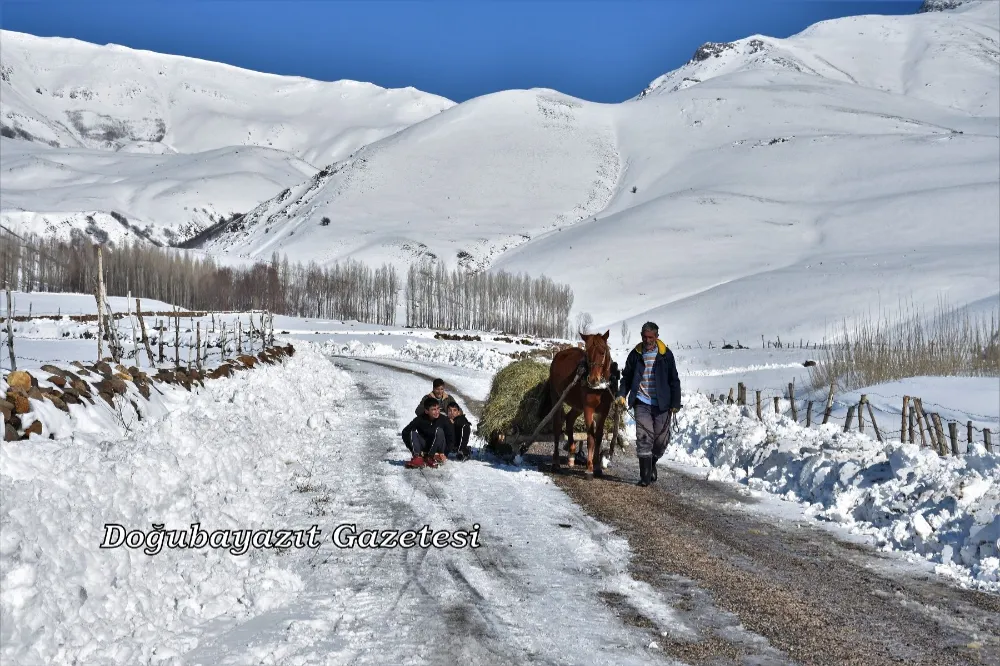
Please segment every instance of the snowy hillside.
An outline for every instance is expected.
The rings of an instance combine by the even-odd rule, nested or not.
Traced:
[[[242,220],[224,229],[206,249],[256,254],[277,250],[301,259],[329,262],[348,256],[379,262],[385,258],[403,264],[426,254],[473,268],[486,268],[497,255],[542,234],[597,214],[607,206],[619,181],[622,164],[615,145],[615,127],[605,108],[550,91],[508,91],[473,99],[360,151],[352,159],[333,165],[309,181],[268,201]]]
[[[395,132],[453,105],[452,101],[410,88],[389,90],[369,83],[350,81],[326,82],[260,73],[196,59],[135,50],[116,45],[100,46],[72,39],[45,38],[9,31],[0,32],[0,87],[2,94],[0,113],[6,134],[65,147],[82,147],[115,150],[195,153],[229,146],[254,145],[280,149],[316,165],[344,158],[365,144]]]
[[[273,250],[326,263],[349,256],[403,263],[431,253],[449,263],[541,273],[574,286],[577,311],[591,311],[597,324],[615,326],[623,315],[636,324],[649,317],[671,323],[667,338],[726,337],[747,340],[774,333],[820,340],[831,323],[879,304],[895,307],[898,297],[932,299],[945,292],[956,306],[972,301],[997,302],[1000,180],[998,3],[967,3],[956,10],[897,17],[867,16],[823,22],[787,40],[770,39],[754,54],[749,41],[706,58],[668,75],[640,99],[616,105],[594,104],[547,90],[509,91],[473,99],[375,144],[264,204],[245,219],[221,229],[204,249],[266,258]],[[697,70],[704,82],[685,87],[666,84]]]
[[[995,83],[1000,45],[997,39],[996,12],[973,1],[931,15],[897,16],[866,15],[819,22],[787,40],[757,35],[729,43],[706,43],[698,49],[687,64],[654,80],[638,97],[677,91],[720,76],[751,70],[800,72],[832,80],[895,93],[962,110],[974,115],[994,117],[1000,114],[1000,100]]]
[[[270,196],[318,171],[313,165],[344,158],[370,141],[380,139],[453,105],[451,101],[412,89],[387,90],[371,84],[351,81],[324,82],[258,73],[216,63],[113,46],[99,46],[71,39],[47,38],[0,30],[0,132],[3,157],[0,221],[20,231],[66,236],[74,229],[87,233],[103,232],[113,241],[137,235],[108,216],[113,211],[123,216],[138,233],[160,243],[183,242],[223,217],[245,212]]]
[[[0,168],[0,218],[6,226],[47,237],[69,238],[72,229],[116,242],[139,235],[161,244],[184,241],[222,217],[245,212],[257,205],[260,192],[275,192],[317,172],[315,168],[286,152],[253,146],[220,148],[195,154],[150,154],[100,151],[80,148],[53,148],[18,140],[0,139],[3,158]],[[122,216],[124,224],[111,215],[112,211]]]

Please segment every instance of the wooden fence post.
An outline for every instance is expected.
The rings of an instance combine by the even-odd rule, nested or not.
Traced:
[[[901,443],[906,443],[906,432],[908,417],[908,404],[910,399],[908,395],[904,395],[901,416]],[[912,442],[912,435],[911,437],[911,444]]]
[[[242,346],[242,330],[241,319],[237,318],[236,327],[237,353],[241,354],[243,353]],[[251,347],[252,349],[252,342]]]
[[[139,354],[138,345],[138,341],[136,333],[135,323],[130,312],[131,298],[131,292],[129,291],[127,296],[126,305],[127,311],[126,313],[129,319],[131,334],[132,332],[133,350],[133,356],[136,360],[136,364],[138,367],[138,360]]]
[[[859,424],[859,433],[864,433],[864,423],[863,412],[864,406],[867,401],[867,396],[864,394],[862,394],[859,401],[857,408],[857,412]]]
[[[922,407],[922,402],[920,398],[914,398],[914,410],[916,414],[917,425],[920,438],[920,444],[921,448],[925,447],[927,444],[924,432],[924,418]],[[912,439],[912,433],[911,435],[911,441]]]
[[[950,421],[948,425],[952,454],[956,456],[959,455],[958,444],[958,427],[956,422]]]
[[[7,306],[7,317],[6,321],[7,337],[7,343],[11,367],[11,372],[16,371],[16,358],[14,350],[14,339],[12,323],[13,316],[12,293],[9,282],[5,283]],[[100,353],[100,338],[99,336],[99,355]]]
[[[779,403],[780,399],[777,395],[773,398],[774,408],[774,412],[777,417],[780,413],[780,408]]]
[[[165,331],[165,327],[163,325],[162,320],[158,318],[157,320],[158,342],[158,362],[163,364],[164,360],[164,347],[163,340]]]
[[[908,417],[908,440],[910,444],[915,444],[914,436],[915,424],[915,409],[910,409]]]
[[[756,391],[757,395],[757,421],[764,421],[764,415],[760,409],[760,391]]]
[[[175,319],[175,367],[178,368],[180,367],[179,360],[179,313],[175,305],[174,317]]]
[[[807,404],[806,427],[808,428],[811,427],[811,420],[813,408],[813,401],[808,401]]]
[[[872,426],[875,431],[876,437],[879,442],[883,443],[884,441],[879,429],[875,418],[874,413],[869,401],[866,400],[865,402],[868,408],[868,412],[872,423]]]
[[[104,310],[101,292],[101,283],[103,271],[103,263],[101,245],[94,245],[97,257],[97,279],[95,285],[95,297],[97,304],[97,324],[98,330],[97,334],[98,344],[98,362],[102,361],[103,357]]]
[[[734,400],[733,395],[735,390],[731,387],[729,390],[727,401],[727,404],[731,405],[734,404]]]
[[[947,451],[944,436],[944,432],[942,423],[938,413],[934,413],[933,418],[936,437],[939,449],[939,452],[942,456],[947,455]]]
[[[794,386],[794,382],[788,384],[789,398],[791,408],[793,420],[797,422],[797,410],[795,400]]]
[[[225,359],[227,352],[227,347],[228,343],[226,329],[226,322],[220,318],[220,362]]]
[[[745,387],[744,382],[738,382],[738,392],[737,403],[742,406],[746,404]]]
[[[140,299],[136,298],[136,310],[140,325],[141,334],[144,345],[151,368],[155,367],[155,363],[153,353],[149,341],[141,310],[141,304]]]
[[[991,430],[987,427],[984,431],[984,444],[987,452],[992,452]]]
[[[967,423],[967,452],[971,451],[971,446],[973,442],[973,423],[970,419]]]
[[[199,370],[203,369],[202,368],[201,349],[201,329],[200,322],[201,321],[197,322],[196,337],[196,364]]]
[[[832,381],[830,387],[823,420],[822,424],[827,424],[831,414],[832,410],[834,390],[834,384]]]
[[[844,428],[845,433],[849,432],[853,419],[855,409],[855,405],[849,406]]]

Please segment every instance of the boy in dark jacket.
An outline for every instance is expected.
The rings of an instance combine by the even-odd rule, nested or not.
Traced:
[[[403,430],[401,434],[403,442],[412,453],[414,457],[406,464],[406,468],[435,467],[445,460],[444,452],[454,447],[454,429],[448,418],[440,413],[440,407],[436,398],[429,396],[423,400],[423,414],[414,418]]]
[[[425,398],[435,398],[438,402],[441,414],[445,414],[447,404],[454,399],[445,391],[445,383],[443,379],[438,378],[433,380],[432,385],[432,391],[423,398],[416,408],[414,413],[417,417],[423,414]]]
[[[453,451],[448,451],[450,453],[456,452],[456,458],[461,461],[467,460],[471,455],[471,450],[469,447],[469,440],[471,433],[471,424],[457,403],[453,401],[448,404],[447,411],[447,415],[454,428],[455,445],[457,446],[457,452]]]
[[[656,463],[665,451],[670,439],[671,418],[681,407],[681,387],[674,357],[669,349],[658,337],[658,326],[652,322],[646,322],[641,329],[642,342],[629,353],[618,391],[618,403],[624,406],[628,395],[627,405],[634,408],[637,441],[636,446],[640,467],[640,486],[646,486],[657,480]]]

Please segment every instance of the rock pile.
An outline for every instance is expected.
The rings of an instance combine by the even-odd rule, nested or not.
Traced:
[[[255,355],[244,354],[224,362],[219,366],[207,372],[192,368],[159,369],[152,376],[134,366],[126,367],[119,364],[113,366],[104,360],[90,365],[75,361],[71,363],[75,371],[48,364],[42,366],[40,376],[47,374],[42,381],[51,386],[42,388],[34,372],[16,371],[6,374],[7,392],[0,405],[4,417],[5,441],[26,440],[33,433],[42,435],[42,423],[36,419],[25,427],[22,423],[22,416],[33,411],[30,400],[47,401],[62,411],[69,413],[69,405],[94,405],[97,399],[102,399],[113,407],[115,395],[126,395],[128,384],[133,384],[141,396],[148,401],[156,383],[177,384],[190,391],[192,386],[204,386],[204,380],[232,376],[235,372],[253,368],[259,363],[272,365],[294,354],[294,346],[274,346]]]

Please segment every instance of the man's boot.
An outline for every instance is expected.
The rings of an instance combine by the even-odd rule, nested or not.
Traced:
[[[639,457],[639,463],[640,479],[637,485],[641,487],[648,486],[650,482],[650,469],[651,457]]]
[[[654,457],[650,459],[650,483],[656,482],[657,478],[657,464],[659,457]]]

